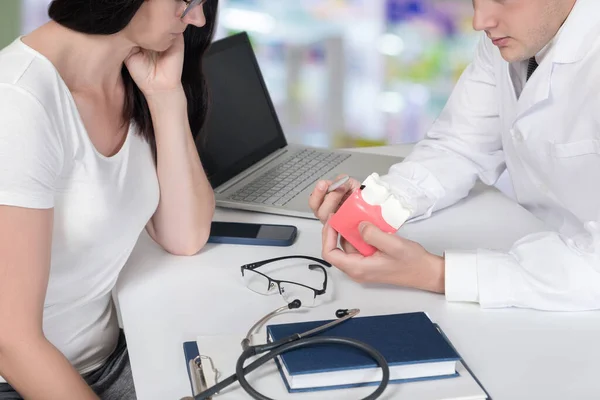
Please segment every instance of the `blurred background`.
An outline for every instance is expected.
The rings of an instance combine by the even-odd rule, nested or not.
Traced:
[[[439,114],[460,74],[471,60],[478,36],[471,28],[472,3],[465,0],[220,0],[220,8],[217,39],[241,31],[247,31],[250,35],[266,82],[289,142],[319,147],[355,147],[416,142],[422,138]],[[0,48],[47,21],[47,7],[51,0],[0,0]]]

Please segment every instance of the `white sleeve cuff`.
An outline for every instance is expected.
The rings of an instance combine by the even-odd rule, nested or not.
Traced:
[[[479,302],[479,290],[477,268],[477,251],[447,251],[445,254],[445,293],[447,301],[454,302]]]
[[[480,290],[479,302],[482,308],[500,308],[513,306],[517,304],[513,292],[515,289],[523,284],[522,279],[519,275],[522,268],[514,257],[506,253],[480,249],[478,252],[478,273]]]

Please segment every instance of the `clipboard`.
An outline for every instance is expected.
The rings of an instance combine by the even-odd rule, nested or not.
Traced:
[[[183,347],[186,363],[186,368],[188,373],[192,394],[193,397],[210,387],[214,386],[218,377],[218,372],[209,356],[200,356],[197,344],[195,341],[183,342]]]
[[[244,333],[232,334],[206,335],[197,336],[196,341],[185,342],[183,346],[185,355],[186,367],[190,368],[187,374],[194,394],[194,388],[203,388],[206,383],[206,389],[200,390],[203,391],[212,387],[223,379],[228,379],[235,371],[236,362],[241,352],[240,338],[244,337]],[[272,362],[265,365],[258,371],[246,377],[249,383],[261,390],[268,390],[270,385],[276,384],[283,385],[276,364]],[[233,384],[212,396],[212,400],[231,395],[245,398],[249,397],[239,384]],[[199,353],[202,363],[202,376],[194,375],[194,368],[198,368],[198,363],[191,363]],[[261,355],[250,357],[249,363]],[[199,384],[192,383],[192,379],[198,379]],[[209,349],[207,353],[202,354],[202,349]],[[185,400],[192,400],[191,397]],[[264,379],[267,375],[269,379]]]

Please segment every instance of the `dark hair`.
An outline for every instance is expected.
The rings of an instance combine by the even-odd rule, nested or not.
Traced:
[[[49,7],[49,17],[61,25],[75,31],[87,34],[104,35],[114,34],[124,29],[132,19],[145,0],[53,0]],[[208,93],[202,70],[202,57],[212,41],[215,29],[218,0],[210,0],[203,5],[206,18],[206,25],[200,28],[189,24],[184,33],[185,49],[182,82],[187,100],[189,121],[192,133],[195,137],[199,133],[206,117],[208,102]],[[125,88],[125,101],[122,115],[126,124],[133,119],[139,130],[140,135],[148,141],[156,158],[156,144],[150,112],[145,98],[131,77],[124,64],[121,73]]]

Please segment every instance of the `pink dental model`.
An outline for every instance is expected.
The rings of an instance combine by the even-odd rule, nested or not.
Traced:
[[[411,210],[405,207],[402,203],[389,189],[389,185],[381,180],[378,174],[374,173],[363,182],[361,187],[357,189],[351,194],[334,215],[330,218],[329,223],[337,232],[351,244],[364,256],[369,256],[375,253],[377,249],[364,241],[361,236],[358,227],[361,222],[366,221],[375,225],[384,232],[394,234],[411,215]]]

